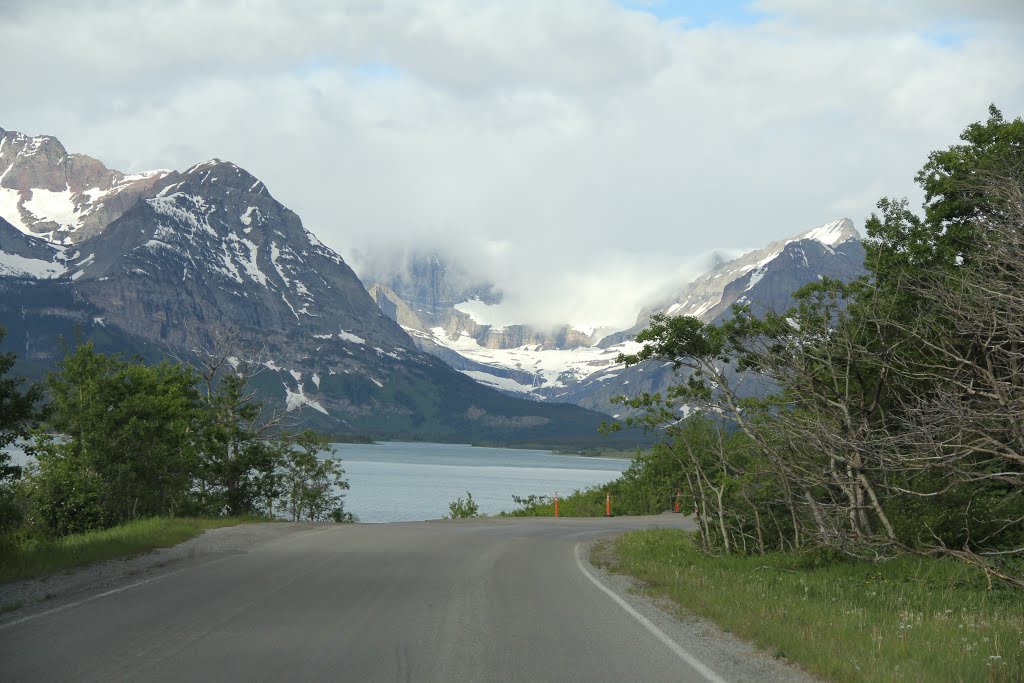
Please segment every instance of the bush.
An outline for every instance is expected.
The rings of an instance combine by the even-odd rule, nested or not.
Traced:
[[[478,504],[473,500],[471,492],[467,491],[467,499],[463,500],[461,497],[449,503],[450,515],[443,517],[446,519],[454,519],[471,518],[480,516]]]
[[[40,459],[40,468],[29,480],[27,487],[30,504],[29,525],[45,536],[62,536],[110,527],[113,522],[104,498],[107,487],[98,473],[87,467],[81,467],[68,459],[59,457],[49,458]]]

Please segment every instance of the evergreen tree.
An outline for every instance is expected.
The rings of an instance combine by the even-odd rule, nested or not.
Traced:
[[[26,439],[31,429],[42,416],[38,404],[43,396],[39,385],[25,386],[25,379],[8,376],[16,360],[15,353],[2,353],[0,357],[0,539],[20,525],[22,517],[22,506],[16,498],[16,483],[22,478],[22,467],[13,464],[8,448],[17,441]],[[0,327],[0,341],[5,337],[6,331]]]

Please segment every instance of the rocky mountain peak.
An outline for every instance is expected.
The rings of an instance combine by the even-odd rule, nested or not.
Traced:
[[[374,305],[342,258],[306,231],[297,215],[274,199],[261,181],[234,163],[213,160],[160,177],[136,203],[97,235],[68,249],[67,276],[103,307],[118,310],[110,318],[132,333],[177,344],[183,342],[187,323],[193,332],[225,322],[271,339],[276,331],[303,329],[311,339],[327,339],[345,330],[362,329],[361,338],[375,340],[382,348],[412,348],[411,340]],[[195,317],[195,310],[216,311],[215,317]],[[191,310],[180,306],[183,295],[194,304]],[[282,349],[288,345],[287,336],[274,339]]]
[[[788,246],[810,241],[831,252],[840,246],[852,240],[859,243],[860,237],[851,219],[842,218],[805,231],[787,239],[771,242],[766,247],[748,252],[733,260],[717,262],[712,269],[685,285],[671,300],[643,310],[638,317],[636,325],[627,332],[634,333],[645,327],[653,314],[660,312],[672,316],[694,316],[709,321],[721,313],[727,285],[743,278],[754,287],[771,267],[771,263],[787,252]],[[724,306],[728,308],[734,301],[728,301]]]
[[[808,239],[817,241],[827,247],[835,247],[852,239],[860,240],[861,236],[854,226],[853,221],[848,218],[843,218],[807,231],[796,236],[786,242],[791,242]]]
[[[169,172],[160,170],[129,175],[108,168],[101,162],[89,156],[67,152],[58,139],[51,136],[29,136],[19,132],[0,129],[0,217],[25,234],[41,237],[55,243],[76,243],[97,234],[134,204],[140,196]]]
[[[243,192],[247,194],[264,195],[269,196],[269,192],[261,181],[246,170],[232,162],[215,158],[195,165],[180,174],[182,184],[197,188],[205,188],[208,192],[210,187],[226,191]]]

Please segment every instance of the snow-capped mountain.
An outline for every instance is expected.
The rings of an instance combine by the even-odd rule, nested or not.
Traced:
[[[662,390],[672,377],[669,371],[649,365],[626,369],[614,362],[620,353],[635,353],[640,346],[632,340],[656,312],[673,316],[690,315],[709,322],[729,313],[734,303],[749,303],[755,313],[771,310],[782,311],[791,306],[791,296],[799,287],[826,276],[847,281],[861,275],[864,254],[858,233],[850,220],[844,218],[775,242],[730,261],[719,264],[696,279],[681,286],[676,295],[643,310],[632,328],[601,337],[566,327],[542,337],[523,340],[520,330],[534,333],[527,325],[496,328],[479,324],[473,317],[474,306],[458,305],[442,324],[426,325],[393,291],[370,290],[387,314],[405,327],[422,349],[436,355],[478,382],[509,392],[551,402],[570,402],[608,413],[613,410],[608,398],[618,395]]]
[[[618,352],[595,348],[601,337],[596,330],[567,325],[551,328],[540,328],[524,324],[492,324],[490,310],[501,305],[502,293],[491,283],[478,281],[438,252],[415,252],[375,259],[378,267],[367,270],[363,281],[376,283],[369,287],[370,294],[386,315],[400,324],[421,349],[438,357],[480,383],[508,392],[543,399],[545,390],[562,388],[613,362]]]
[[[185,170],[126,176],[82,155],[68,154],[56,139],[3,132],[0,222],[0,323],[9,331],[3,345],[41,373],[60,355],[57,337],[93,339],[103,350],[126,351],[156,358],[168,352],[181,357],[229,333],[235,356],[261,364],[256,385],[270,402],[290,408],[309,425],[330,431],[418,438],[509,441],[566,437],[593,438],[601,416],[572,406],[545,406],[512,398],[482,386],[421,351],[401,327],[382,312],[342,257],[307,232],[297,215],[275,200],[261,181],[233,163],[213,159]]]
[[[298,332],[321,339],[349,331],[391,352],[413,350],[408,338],[356,287],[357,278],[340,256],[322,244],[304,228],[298,216],[275,200],[260,180],[234,164],[214,159],[194,166],[181,173],[169,172],[148,193],[97,236],[67,249],[68,275],[91,300],[117,304],[121,327],[134,333],[176,343],[184,343],[187,323],[201,326],[192,309],[216,311],[248,329],[261,330],[269,338],[279,336],[282,344]],[[183,298],[191,303],[188,308],[178,305]]]
[[[18,230],[5,219],[0,218],[0,276],[9,276],[23,278],[52,279],[59,277],[66,272],[66,248],[29,236]]]
[[[106,168],[100,161],[81,154],[69,154],[56,138],[49,136],[30,136],[0,128],[0,217],[24,233],[41,237],[53,242],[67,244],[81,241],[95,235],[129,208],[157,182],[170,172],[161,170],[129,175]]]
[[[641,311],[634,326],[605,340],[605,344],[634,335],[647,326],[652,315],[659,313],[671,316],[691,316],[708,322],[726,313],[737,303],[750,303],[755,313],[771,310],[782,311],[790,306],[792,293],[801,286],[821,277],[849,280],[859,276],[863,268],[863,251],[859,235],[850,219],[844,218],[806,231],[788,239],[771,242],[764,248],[748,252],[736,259],[718,264],[709,271],[681,287],[673,297]],[[770,274],[768,281],[760,284]]]
[[[864,246],[851,220],[844,218],[770,244],[766,247],[717,266],[680,289],[678,294],[669,301],[642,311],[634,327],[601,340],[600,346],[610,348],[626,343],[649,324],[650,316],[659,312],[672,316],[690,315],[706,322],[718,321],[731,314],[732,304],[748,304],[755,316],[769,311],[783,312],[793,305],[792,295],[801,287],[826,277],[849,282],[864,274]],[[650,362],[629,368],[617,367],[605,372],[596,373],[561,393],[557,398],[598,410],[609,410],[609,398],[619,395],[634,395],[644,392],[662,392],[676,380],[670,364]],[[751,394],[761,393],[766,387],[753,385],[754,378],[738,378],[752,385],[739,391]]]

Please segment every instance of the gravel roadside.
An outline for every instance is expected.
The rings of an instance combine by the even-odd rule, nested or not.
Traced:
[[[99,562],[68,570],[38,579],[31,579],[0,584],[0,624],[22,619],[31,614],[52,609],[95,593],[112,589],[177,569],[189,562],[200,563],[226,555],[245,553],[253,548],[289,535],[324,527],[318,523],[264,523],[242,524],[208,530],[196,537],[172,547],[159,549],[135,557]]]
[[[590,563],[586,568],[607,587],[612,590],[686,651],[725,680],[737,683],[769,683],[780,682],[811,683],[823,681],[785,660],[778,659],[718,627],[713,621],[683,611],[668,599],[658,599],[644,594],[642,582],[628,576],[612,573],[606,568],[612,558],[611,542],[599,540],[584,549],[583,558],[590,558]]]

